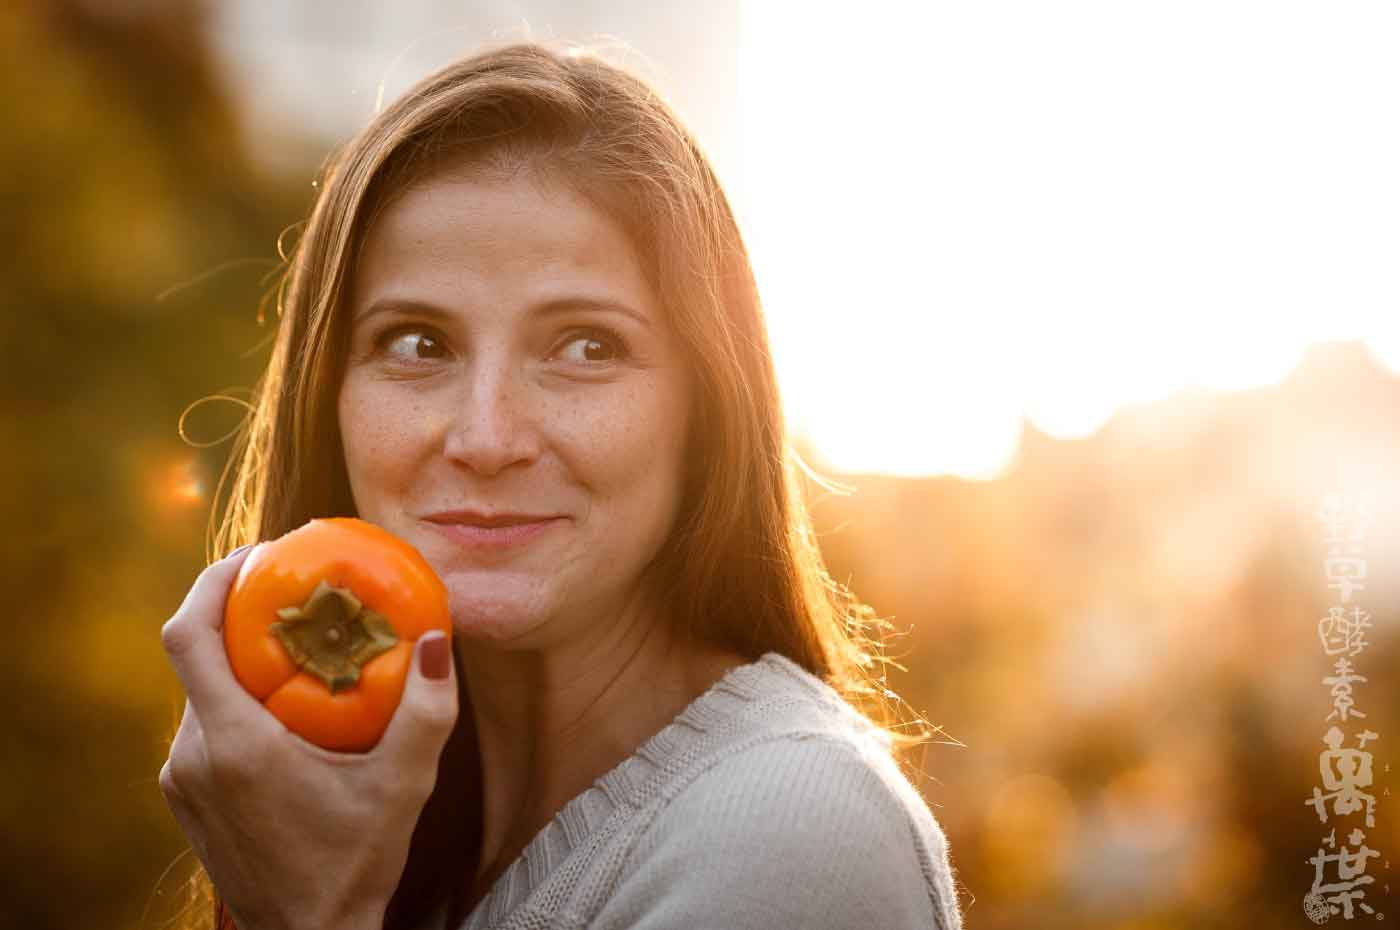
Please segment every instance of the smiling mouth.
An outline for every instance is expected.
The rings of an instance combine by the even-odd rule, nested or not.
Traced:
[[[500,512],[492,514],[470,510],[461,510],[432,514],[425,518],[429,522],[442,525],[463,525],[490,528],[538,523],[556,519],[555,515],[540,515],[509,512]]]
[[[512,522],[498,522],[494,525],[484,525],[473,522],[444,522],[433,520],[427,522],[451,541],[468,548],[500,548],[520,545],[543,534],[556,525],[563,522],[562,518],[551,517]]]

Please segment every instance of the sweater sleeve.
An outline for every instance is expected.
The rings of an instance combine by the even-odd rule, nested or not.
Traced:
[[[612,894],[589,926],[590,930],[797,930],[878,927],[894,930],[962,930],[945,837],[927,807],[891,761],[868,758],[853,744],[832,739],[789,736],[752,746],[720,761],[695,779],[659,813],[635,843]]]

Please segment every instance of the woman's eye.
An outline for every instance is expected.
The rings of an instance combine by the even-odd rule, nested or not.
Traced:
[[[625,343],[618,337],[603,330],[587,329],[571,335],[564,345],[563,354],[570,360],[585,363],[601,363],[619,360],[627,355]]]
[[[417,361],[445,357],[442,343],[431,331],[415,326],[401,326],[385,331],[376,340],[376,348],[388,355],[403,360]]]

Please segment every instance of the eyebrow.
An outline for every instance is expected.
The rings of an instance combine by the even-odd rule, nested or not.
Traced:
[[[629,317],[645,327],[651,328],[653,322],[642,312],[626,304],[608,299],[574,296],[554,299],[532,306],[528,312],[529,317],[547,318],[577,312],[596,312],[617,314]],[[351,323],[358,324],[381,313],[396,312],[418,315],[444,321],[452,319],[455,315],[452,311],[438,305],[417,300],[386,297],[371,302],[368,307],[352,316]]]

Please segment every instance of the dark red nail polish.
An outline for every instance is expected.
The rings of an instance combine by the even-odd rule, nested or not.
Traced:
[[[447,637],[441,634],[424,635],[419,647],[420,653],[419,659],[420,669],[425,678],[439,680],[448,678],[451,660],[450,647]]]

